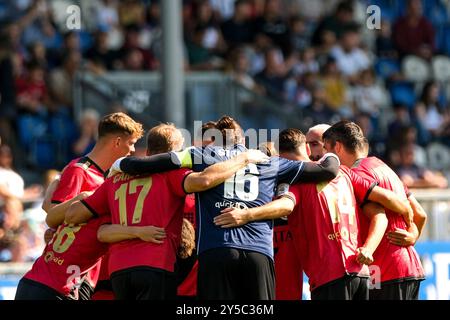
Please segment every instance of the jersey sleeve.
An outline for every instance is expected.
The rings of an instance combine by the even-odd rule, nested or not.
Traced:
[[[329,181],[333,179],[337,176],[339,170],[340,164],[338,157],[333,154],[326,154],[319,163],[310,162],[292,161],[284,159],[280,159],[279,170],[279,182],[286,182],[290,184],[301,182],[307,183]]]
[[[81,189],[85,180],[85,170],[79,167],[70,166],[65,169],[62,174],[57,188],[54,192],[51,201],[52,203],[57,204],[62,203],[73,198],[77,195],[82,191]]]
[[[298,181],[301,176],[304,166],[304,162],[300,161],[293,161],[282,158],[274,157],[275,159],[273,165],[277,166],[277,170],[278,180],[279,183],[284,184],[282,183],[292,184]]]
[[[279,184],[276,191],[276,198],[286,197],[293,201],[294,205],[297,205],[300,201],[300,193],[297,187],[284,183],[285,184]]]
[[[169,153],[164,153],[151,156],[143,157],[127,157],[120,160],[120,170],[128,174],[135,175],[140,175],[158,173],[179,169],[181,166],[180,159],[174,151]]]
[[[201,172],[202,171],[207,167],[217,162],[214,158],[214,152],[212,148],[211,148],[190,147],[188,151],[190,156],[190,157],[185,156],[186,162],[187,162],[189,158],[190,158],[191,164],[190,162],[190,167],[193,171],[197,172]],[[185,169],[188,166],[184,166]]]
[[[185,197],[187,194],[185,191],[184,186],[184,182],[185,178],[193,171],[186,169],[180,169],[168,173],[168,177],[169,183],[171,187],[171,191],[176,195],[181,197]]]
[[[107,188],[108,182],[105,182],[90,196],[85,199],[81,201],[89,210],[93,215],[95,217],[106,215],[110,214],[110,208],[109,208]]]
[[[354,191],[354,194],[357,201],[360,206],[364,205],[368,200],[368,198],[374,187],[378,186],[378,182],[374,179],[370,180],[360,176],[351,170],[346,168],[345,172],[349,175]]]

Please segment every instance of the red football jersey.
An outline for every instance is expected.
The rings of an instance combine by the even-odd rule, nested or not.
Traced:
[[[77,267],[70,267],[71,265],[80,267],[81,276],[86,275],[86,278],[92,287],[95,287],[100,271],[100,258],[105,252],[107,245],[99,242],[96,235],[98,227],[103,223],[107,223],[107,219],[94,219],[86,224],[74,227],[70,227],[65,224],[61,225],[51,241],[45,248],[42,256],[36,260],[32,268],[24,277],[48,285],[64,295],[70,295],[74,287],[74,282],[68,284],[68,279],[71,275],[69,271]],[[105,174],[97,164],[87,157],[82,157],[73,160],[65,167],[62,173],[59,184],[52,197],[52,203],[61,203],[71,199],[83,191],[92,191],[96,189],[103,183]],[[55,242],[56,250],[54,247],[53,242]],[[65,248],[62,252],[61,247]]]
[[[390,243],[385,235],[374,253],[374,265],[380,266],[381,276],[381,282],[403,279],[405,278],[412,279],[423,279],[424,273],[419,257],[413,246],[404,247],[395,245]],[[386,164],[376,157],[369,157],[367,158],[358,160],[352,168],[352,171],[367,179],[378,182],[379,186],[392,191],[406,200],[409,192],[397,175]],[[388,221],[386,232],[394,231],[398,228],[406,230],[407,226],[402,216],[395,212],[385,209],[386,214]],[[361,234],[363,241],[367,236],[370,221],[365,215],[361,220]]]
[[[110,223],[110,218],[107,216],[101,218],[91,219],[88,223],[76,226],[70,226],[66,224],[60,225],[57,231],[44,250],[43,255],[36,260],[31,269],[24,277],[46,285],[66,296],[71,296],[77,300],[76,289],[77,277],[83,277],[94,268],[98,265],[102,256],[108,251],[108,245],[97,241],[97,232],[99,227],[103,224]],[[97,279],[89,279],[95,282],[95,286]]]
[[[359,220],[357,214],[357,203],[362,202],[373,187],[373,183],[358,176],[345,167],[341,167],[337,177],[333,181],[317,184],[301,184],[293,185],[289,189],[296,202],[294,210],[289,217],[289,226],[292,232],[296,252],[309,279],[311,291],[322,285],[342,277],[346,274],[357,274],[361,276],[369,276],[369,271],[367,266],[359,264],[356,260],[356,249],[361,246],[361,240],[359,234]]]
[[[302,300],[303,280],[303,271],[300,260],[295,249],[295,246],[291,235],[287,238],[288,240],[278,245],[278,249],[274,256],[276,287],[276,300]],[[291,232],[290,230],[286,230],[286,234]]]
[[[191,270],[186,277],[177,288],[177,294],[180,296],[196,296],[197,292],[197,285],[198,263],[196,260]],[[196,229],[196,221],[195,198],[195,194],[188,194],[185,199],[185,203],[183,213],[183,217],[190,221]]]
[[[182,214],[186,195],[183,189],[182,183],[185,177],[191,171],[180,169],[165,173],[146,176],[132,176],[122,173],[107,179],[103,185],[98,188],[94,194],[82,201],[96,216],[111,215],[111,220],[113,224],[140,226],[152,225],[164,228],[166,232],[166,238],[163,244],[156,244],[136,239],[119,242],[110,246],[109,273],[138,266],[148,266],[173,272],[176,259],[176,253],[180,243],[181,228],[183,215]]]
[[[66,166],[62,172],[59,184],[52,197],[51,202],[58,204],[64,202],[73,198],[83,191],[94,191],[104,182],[105,176],[105,172],[89,158],[87,157],[82,157],[73,160]]]

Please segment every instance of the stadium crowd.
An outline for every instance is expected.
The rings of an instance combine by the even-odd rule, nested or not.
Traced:
[[[394,5],[394,1],[372,1],[376,4],[383,4],[381,29],[369,33],[365,25],[365,9],[371,1],[243,0],[183,0],[183,24],[186,72],[219,70],[230,74],[239,84],[256,93],[277,100],[291,102],[312,124],[333,123],[341,119],[353,119],[360,125],[371,144],[371,151],[395,168],[405,184],[411,187],[447,187],[447,180],[442,173],[427,170],[416,164],[415,158],[434,142],[450,148],[450,121],[448,84],[432,79],[424,83],[410,82],[401,71],[400,64],[412,54],[430,65],[435,55],[450,54],[442,35],[442,21],[447,21],[444,1],[400,1],[402,6]],[[80,31],[69,31],[59,22],[50,0],[30,0],[1,2],[0,7],[0,134],[2,141],[0,152],[0,196],[2,200],[0,219],[0,261],[33,261],[42,253],[45,215],[40,208],[44,192],[54,177],[71,159],[87,154],[95,145],[100,116],[95,110],[85,109],[80,122],[75,121],[73,109],[73,84],[75,73],[82,69],[98,74],[113,71],[158,71],[162,55],[161,34],[161,1],[115,0],[89,1],[89,10],[84,11],[90,26]],[[39,185],[28,186],[14,169],[37,171],[43,178]],[[434,5],[445,18],[440,20],[430,16]],[[393,117],[386,120],[384,114],[392,113]],[[384,8],[389,9],[390,15],[384,15]]]

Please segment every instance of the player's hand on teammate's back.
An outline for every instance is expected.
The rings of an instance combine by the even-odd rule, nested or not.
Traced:
[[[224,228],[238,227],[243,225],[247,223],[248,221],[248,211],[244,209],[232,208],[224,208],[226,209],[222,210],[220,215],[215,217],[214,220],[215,225]]]
[[[371,265],[374,261],[373,255],[372,254],[368,249],[364,247],[361,247],[357,249],[357,256],[356,260],[361,264]]]
[[[123,172],[120,167],[120,164],[124,157],[120,157],[122,158],[117,159],[112,165],[109,170],[109,172],[107,178],[109,178],[115,175],[115,174]]]
[[[140,239],[147,242],[151,242],[157,244],[162,244],[164,239],[166,238],[166,234],[164,229],[159,227],[151,226],[141,226],[143,227],[139,227],[139,230],[138,235]]]
[[[268,156],[264,153],[259,150],[253,149],[249,149],[249,150],[245,152],[247,159],[249,163],[255,163],[253,164],[260,163],[266,163],[270,161],[270,157]]]
[[[414,213],[410,204],[408,200],[405,200],[405,201],[407,208],[407,212],[405,212],[401,215],[403,216],[406,223],[409,229],[413,223]]]
[[[395,231],[388,232],[387,238],[388,237],[390,243],[400,246],[407,246],[414,245],[417,239],[417,237],[412,233],[406,230],[398,228],[396,228]]]

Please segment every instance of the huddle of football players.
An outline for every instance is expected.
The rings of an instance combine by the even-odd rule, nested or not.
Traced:
[[[258,149],[247,149],[242,128],[237,121],[228,116],[203,124],[201,145],[183,149],[184,139],[179,129],[171,124],[161,124],[149,130],[147,137],[147,157],[133,157],[134,145],[143,135],[142,125],[123,113],[113,113],[100,120],[98,141],[90,153],[69,163],[46,193],[48,242],[43,252],[19,283],[15,300],[112,300],[152,300],[175,299],[225,300],[244,299],[267,300],[279,299],[300,300],[302,296],[303,272],[308,276],[312,300],[418,300],[420,281],[424,280],[424,273],[414,245],[426,222],[426,213],[411,193],[405,188],[396,174],[378,158],[368,156],[368,142],[359,126],[349,121],[341,121],[331,126],[323,124],[311,128],[306,135],[296,128],[284,129],[275,143],[266,143]]]

